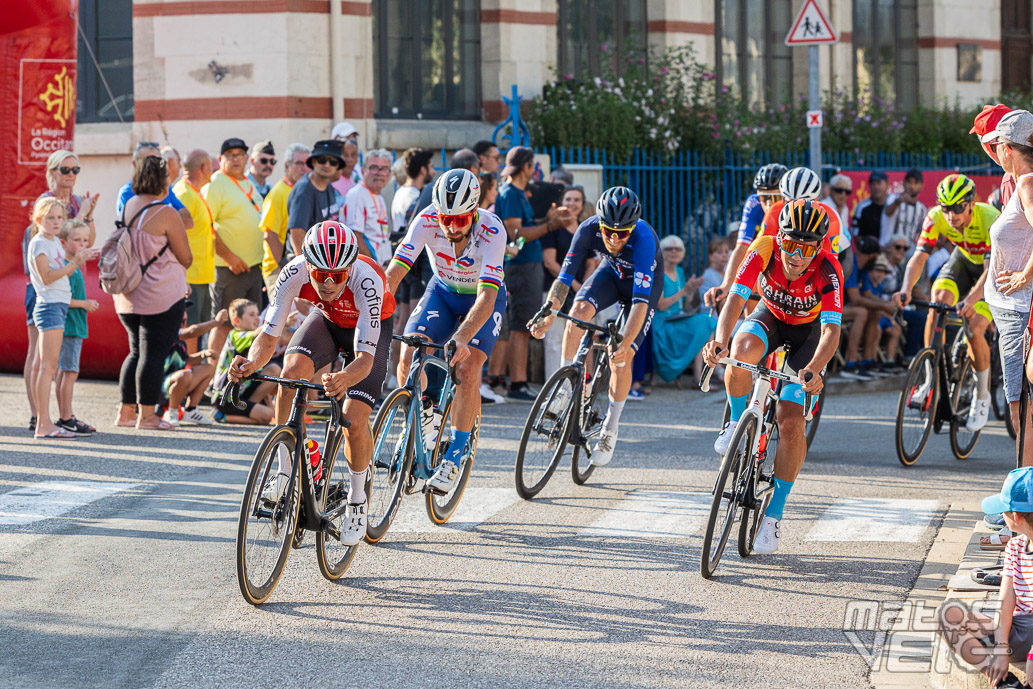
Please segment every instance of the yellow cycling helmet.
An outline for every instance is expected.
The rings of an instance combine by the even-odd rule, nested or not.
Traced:
[[[973,180],[962,174],[951,174],[944,178],[937,186],[937,200],[940,205],[947,206],[970,202],[975,199],[975,186]]]

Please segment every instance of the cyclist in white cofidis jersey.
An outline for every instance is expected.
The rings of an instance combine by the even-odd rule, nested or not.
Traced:
[[[393,294],[421,251],[426,251],[434,274],[405,327],[405,336],[415,335],[440,344],[451,338],[457,345],[451,361],[456,367],[458,379],[452,421],[452,434],[448,451],[427,485],[433,492],[448,493],[456,484],[462,454],[480,410],[481,371],[500,332],[506,304],[503,264],[507,235],[503,223],[494,213],[478,208],[480,189],[477,177],[467,169],[453,169],[441,176],[434,186],[431,205],[419,212],[412,221],[387,270],[389,288]],[[412,359],[412,349],[403,345],[397,374],[399,382],[407,379]]]
[[[283,377],[308,380],[344,353],[349,361],[342,371],[324,374],[321,379],[326,395],[346,399],[342,414],[350,423],[343,436],[350,477],[348,519],[341,533],[341,543],[355,546],[365,534],[367,501],[365,483],[373,446],[369,422],[370,414],[380,397],[389,364],[394,298],[386,286],[386,275],[374,259],[359,255],[357,238],[346,225],[333,221],[324,221],[307,230],[302,253],[283,267],[272,294],[265,321],[246,358],[238,355],[231,363],[228,377],[235,382],[262,368],[273,355],[295,298],[306,300],[315,306],[291,339],[284,356]],[[275,503],[285,491],[292,466],[287,451],[278,452],[278,472],[263,489],[263,497]],[[285,424],[292,407],[295,390],[281,387],[277,397],[276,422]]]

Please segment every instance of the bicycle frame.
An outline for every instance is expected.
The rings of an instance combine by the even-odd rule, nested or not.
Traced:
[[[935,320],[932,347],[936,353],[937,370],[936,374],[939,379],[941,393],[936,412],[936,429],[937,434],[943,421],[948,421],[958,415],[958,410],[954,408],[953,395],[949,394],[951,383],[956,381],[961,369],[956,358],[960,340],[952,346],[950,356],[946,352],[946,341],[945,328],[949,326],[960,326],[964,331],[966,343],[971,340],[972,334],[966,319],[956,313],[956,306],[949,306],[941,303],[918,300],[911,300],[911,304],[928,308],[936,311],[937,315]]]
[[[423,436],[420,416],[424,391],[422,382],[424,370],[428,367],[440,369],[444,375],[445,380],[435,405],[443,409],[448,401],[453,395],[453,391],[458,382],[455,376],[455,369],[439,358],[429,355],[427,349],[447,350],[449,345],[437,345],[418,337],[393,336],[393,338],[408,345],[414,349],[412,363],[407,380],[402,387],[410,392],[411,400],[406,420],[406,429],[402,441],[404,447],[412,438],[414,453],[414,459],[412,472],[416,479],[428,480],[434,473],[431,463],[432,454],[426,446]],[[378,457],[381,449],[378,445],[373,452],[373,457]],[[389,427],[392,419],[386,420]],[[383,437],[377,441],[383,443]],[[401,455],[397,461],[402,461]],[[413,433],[414,428],[419,432]]]
[[[305,519],[299,518],[299,527],[312,531],[323,531],[340,542],[340,533],[332,522],[347,510],[348,505],[344,503],[327,513],[322,512],[312,467],[305,453],[306,438],[305,409],[310,408],[330,408],[331,417],[327,424],[322,452],[324,457],[336,457],[346,429],[351,423],[343,417],[342,404],[335,398],[311,401],[307,400],[307,390],[323,391],[323,386],[306,381],[254,374],[248,379],[276,383],[282,387],[293,388],[296,392],[289,419],[283,426],[289,427],[294,433],[295,443],[291,473],[284,494],[291,495],[296,482],[300,480],[301,513]],[[224,392],[224,398],[240,410],[246,406],[239,400],[239,383],[231,383]],[[273,518],[273,514],[257,501],[252,516]],[[270,466],[262,477],[259,485],[264,485],[269,479]],[[304,467],[304,471],[298,471],[298,467]]]

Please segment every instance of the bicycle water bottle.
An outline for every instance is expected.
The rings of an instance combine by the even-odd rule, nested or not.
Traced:
[[[423,433],[424,444],[427,449],[432,449],[436,441],[443,419],[443,415],[435,406],[429,397],[425,396],[422,399],[421,422]]]
[[[322,472],[321,455],[317,442],[311,439],[307,439],[306,444],[306,452],[313,471],[313,477],[316,482],[320,481],[322,477]]]

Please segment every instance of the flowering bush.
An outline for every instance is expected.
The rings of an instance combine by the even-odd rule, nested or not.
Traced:
[[[698,61],[690,45],[642,58],[638,53],[626,55],[627,66],[618,78],[611,66],[605,75],[591,79],[562,75],[545,86],[542,94],[529,103],[524,114],[536,146],[586,147],[605,150],[616,160],[626,160],[635,148],[654,154],[670,154],[681,149],[716,155],[723,152],[780,154],[807,149],[809,134],[805,124],[806,96],[777,105],[753,104],[717,81],[713,71]],[[919,106],[907,113],[898,113],[887,101],[864,94],[855,97],[841,90],[824,93],[822,108],[826,116],[821,145],[826,152],[979,153],[978,142],[968,132],[978,108],[963,108],[945,103],[935,108]],[[1017,107],[1033,106],[1030,95],[1011,94],[1005,102],[1014,102]]]

